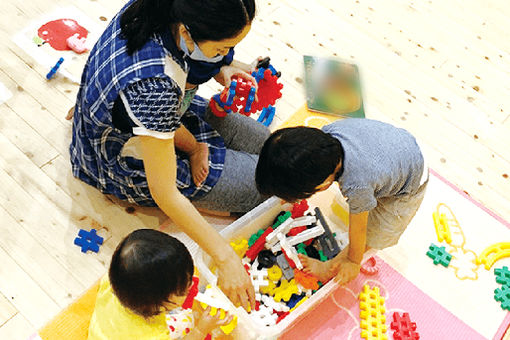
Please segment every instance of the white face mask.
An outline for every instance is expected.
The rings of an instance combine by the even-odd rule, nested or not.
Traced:
[[[190,53],[183,37],[181,35],[180,40],[180,47],[182,51],[183,51],[185,55],[194,60],[199,61],[214,63],[221,61],[221,60],[225,57],[219,54],[211,58],[208,57],[204,55],[197,44],[193,41],[194,47],[193,52]]]

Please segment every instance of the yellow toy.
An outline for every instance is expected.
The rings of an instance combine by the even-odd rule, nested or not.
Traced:
[[[241,239],[241,240],[229,242],[231,246],[241,259],[243,258],[245,254],[248,249],[248,241],[245,239]]]
[[[387,340],[388,338],[386,332],[387,330],[385,314],[384,298],[380,296],[379,289],[377,286],[372,289],[367,285],[363,285],[363,291],[359,294],[360,306],[360,316],[361,320],[360,324],[361,332],[361,337],[367,340]]]
[[[267,276],[269,280],[277,282],[281,279],[282,275],[282,271],[276,264],[268,269],[268,272]]]
[[[438,214],[438,212],[434,212],[433,214],[433,218],[436,232],[437,236],[438,242],[446,241],[449,245],[452,242],[450,229],[449,226],[446,216],[444,213]]]
[[[268,280],[269,284],[265,286],[261,286],[259,287],[259,291],[260,293],[272,296],[274,295],[274,291],[276,287],[276,285],[274,281]]]
[[[278,288],[274,289],[274,299],[277,303],[282,301],[280,300],[289,301],[293,293],[294,294],[299,294],[299,289],[293,278],[290,282],[285,279],[284,278],[281,282],[280,286]]]
[[[220,319],[225,319],[226,315],[225,311],[229,311],[230,309],[229,305],[217,298],[212,289],[210,285],[207,285],[205,293],[198,293],[194,300],[200,302],[201,308],[206,309],[209,305],[211,309],[210,315],[212,316],[216,315],[216,313],[220,312]],[[221,330],[227,335],[233,331],[237,325],[238,318],[235,314],[232,320],[229,324],[220,327]]]
[[[485,270],[489,270],[496,261],[502,258],[506,257],[510,257],[510,242],[501,242],[490,246],[485,249],[480,255],[477,259],[477,264],[484,264]]]

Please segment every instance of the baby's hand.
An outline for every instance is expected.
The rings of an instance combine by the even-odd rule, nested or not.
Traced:
[[[341,285],[346,284],[351,281],[357,277],[360,271],[360,264],[353,262],[346,258],[338,264],[338,272],[333,280]]]
[[[202,310],[201,315],[199,315],[196,323],[196,327],[201,333],[206,335],[210,333],[215,329],[228,324],[233,320],[233,316],[225,312],[225,318],[220,320],[220,313],[219,311],[213,316],[210,315],[211,309],[210,305],[204,310],[200,307],[198,307]]]

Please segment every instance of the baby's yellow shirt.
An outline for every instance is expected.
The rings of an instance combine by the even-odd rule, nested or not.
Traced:
[[[166,321],[165,312],[148,320],[132,312],[123,306],[113,292],[106,274],[101,281],[97,295],[95,308],[90,322],[88,340],[111,340],[116,339],[123,340],[130,339],[143,340],[147,339],[156,340],[170,340],[170,332],[167,326]]]

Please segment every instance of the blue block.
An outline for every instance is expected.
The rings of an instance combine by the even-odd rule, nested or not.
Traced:
[[[81,247],[81,252],[85,253],[89,250],[97,253],[99,250],[99,245],[103,244],[104,239],[98,235],[96,229],[91,229],[90,232],[80,228],[78,235],[74,240],[74,244]]]
[[[50,80],[56,73],[60,67],[64,60],[65,59],[61,57],[57,62],[54,67],[50,70],[46,76],[46,79]]]
[[[233,103],[234,98],[236,94],[237,81],[232,81],[230,85],[229,92],[226,103],[224,104],[227,106],[231,106]]]
[[[266,118],[263,123],[263,125],[267,127],[272,123],[275,113],[275,107],[274,107],[270,105],[268,108],[269,113],[268,113]]]
[[[293,308],[305,295],[306,294],[299,295],[293,294],[287,303],[287,305],[289,308]]]
[[[255,87],[251,87],[244,111],[247,112],[249,112],[251,109],[252,104],[255,98],[255,94],[256,90]]]

